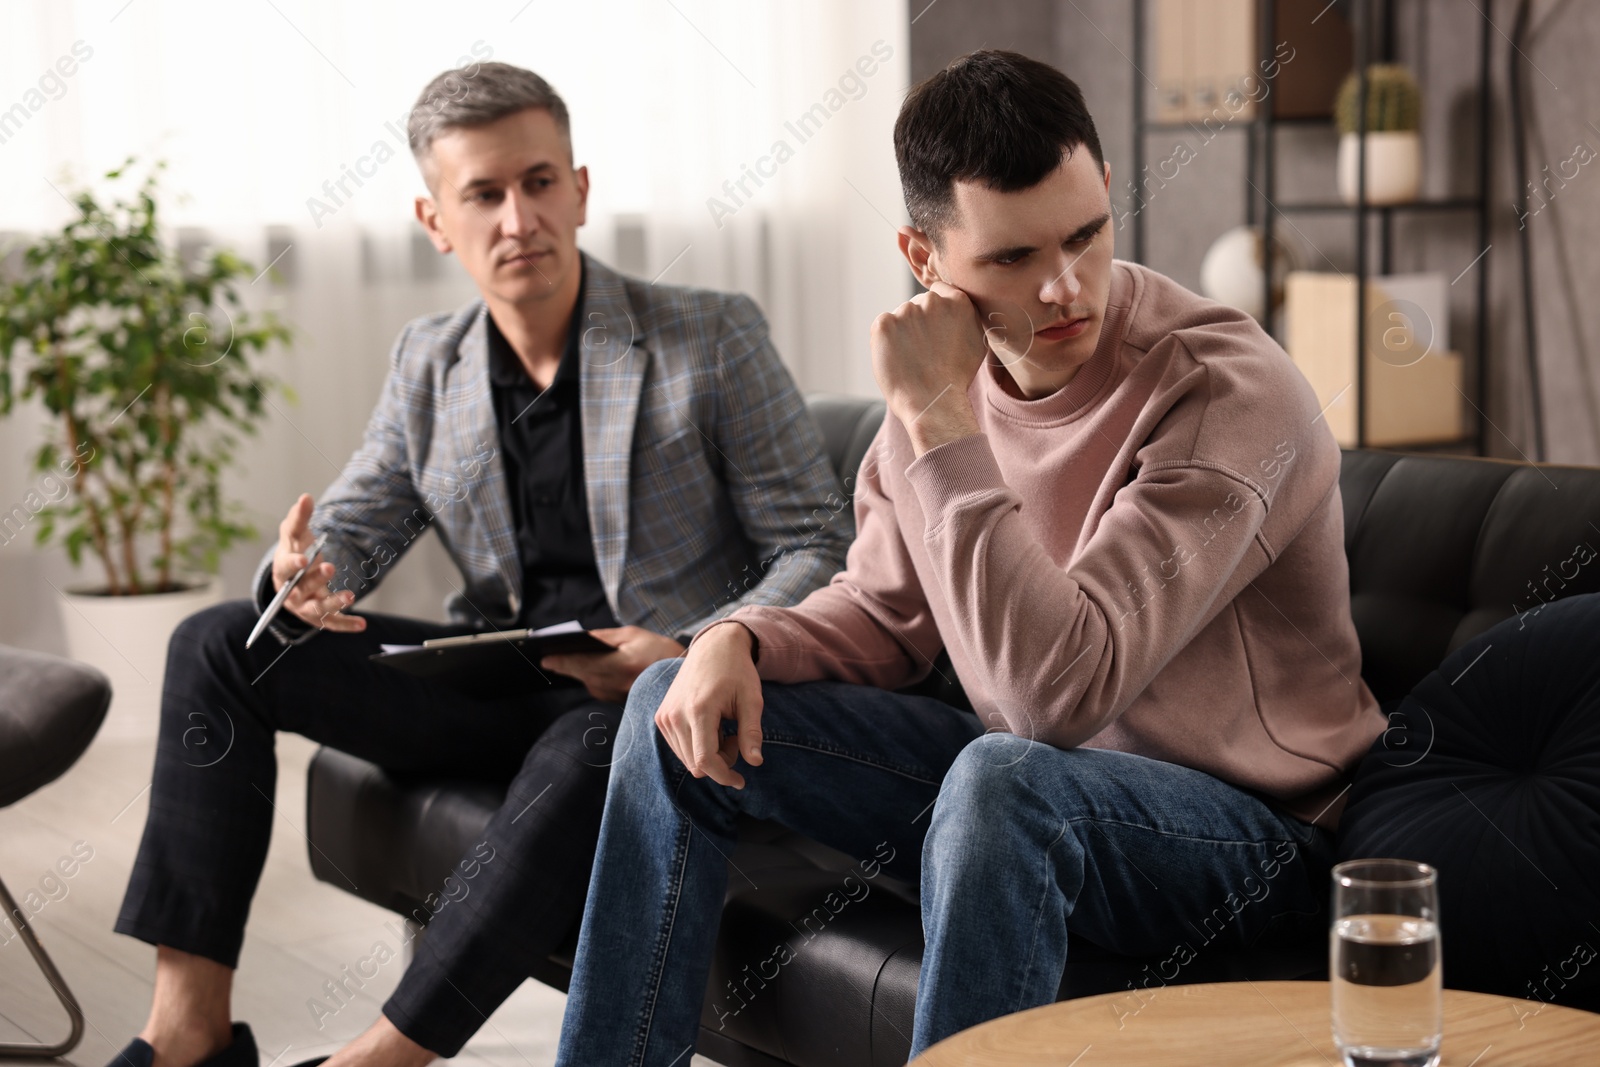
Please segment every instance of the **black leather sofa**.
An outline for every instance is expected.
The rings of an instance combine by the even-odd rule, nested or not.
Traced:
[[[1363,676],[1388,711],[1451,652],[1532,603],[1530,591],[1546,565],[1569,557],[1573,543],[1587,538],[1600,546],[1600,470],[1355,449],[1344,453],[1341,480],[1353,615],[1363,649]],[[922,943],[915,888],[880,875],[871,893],[837,914],[813,940],[802,939],[791,922],[814,911],[856,860],[776,826],[751,822],[744,828],[718,940],[699,1052],[731,1067],[886,1065],[906,1062]],[[309,858],[318,877],[403,914],[417,909],[471,842],[478,839],[504,791],[493,783],[406,779],[326,747],[315,756],[308,782]],[[1201,954],[1173,982],[1326,977],[1326,935],[1318,929],[1291,943]],[[838,471],[853,474],[883,415],[882,402],[816,397],[809,402]],[[1063,998],[1151,986],[1155,961],[1116,956],[1074,940]],[[783,941],[793,942],[793,959],[760,995],[721,1028],[709,1005]],[[565,989],[573,944],[539,965],[532,977]],[[1600,565],[1563,584],[1559,596],[1600,591]],[[934,694],[964,705],[959,689]]]

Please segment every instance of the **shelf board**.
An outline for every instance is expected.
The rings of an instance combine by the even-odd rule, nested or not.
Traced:
[[[1142,124],[1142,130],[1146,133],[1159,133],[1170,132],[1202,134],[1206,132],[1199,122],[1150,121]],[[1210,132],[1224,132],[1230,130],[1245,130],[1251,127],[1253,120],[1243,120],[1223,125]]]
[[[1447,199],[1421,200],[1391,204],[1367,204],[1361,205],[1329,201],[1277,203],[1274,207],[1278,213],[1318,213],[1363,211],[1372,212],[1401,211],[1453,211],[1478,210],[1481,205],[1480,198],[1445,198]]]
[[[1164,132],[1198,132],[1203,120],[1198,119],[1187,121],[1146,120],[1138,124],[1145,133]],[[1308,126],[1324,125],[1335,133],[1333,116],[1319,116],[1275,117],[1270,120],[1273,125]],[[1266,124],[1267,120],[1259,117],[1228,122],[1218,129],[1247,129],[1253,126]]]

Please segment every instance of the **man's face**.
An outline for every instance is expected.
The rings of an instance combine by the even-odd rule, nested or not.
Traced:
[[[423,170],[433,196],[417,198],[417,214],[440,253],[454,251],[485,297],[525,306],[566,291],[564,283],[578,270],[577,229],[585,223],[588,182],[586,168],[572,168],[570,148],[548,109],[526,109],[483,126],[447,130],[434,140]]]
[[[1012,192],[999,192],[977,182],[954,182],[955,211],[928,260],[938,277],[966,293],[976,305],[992,349],[1027,396],[1055,389],[1094,353],[1104,319],[1114,247],[1109,200],[1109,166],[1102,170],[1084,147],[1078,146],[1053,172],[1031,188]]]

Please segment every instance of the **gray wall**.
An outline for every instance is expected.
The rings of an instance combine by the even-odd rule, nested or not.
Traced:
[[[1528,43],[1527,122],[1530,175],[1554,174],[1581,144],[1597,157],[1554,191],[1543,210],[1530,218],[1548,461],[1600,465],[1600,369],[1593,354],[1600,332],[1600,197],[1600,72],[1591,57],[1600,35],[1600,5],[1573,0],[1541,0],[1534,4]],[[1126,182],[1132,175],[1133,61],[1131,0],[940,0],[927,9],[912,3],[911,68],[918,81],[965,52],[982,47],[1010,48],[1056,64],[1082,86],[1112,169],[1113,206],[1119,215],[1130,206]],[[1512,0],[1474,0],[1495,22],[1491,51],[1492,158],[1490,251],[1451,289],[1453,348],[1470,349],[1476,299],[1475,270],[1490,271],[1488,454],[1509,458],[1534,455],[1524,340],[1520,253],[1506,75],[1514,8]],[[1471,195],[1476,181],[1477,12],[1468,0],[1393,0],[1397,5],[1397,58],[1411,65],[1423,89],[1424,196]],[[1244,135],[1227,129],[1206,145],[1197,136],[1186,139],[1195,156],[1146,206],[1146,264],[1197,290],[1200,261],[1216,235],[1245,221]],[[1454,278],[1481,252],[1472,215],[1400,218],[1394,229],[1394,271],[1439,270]],[[1336,134],[1330,128],[1279,128],[1279,199],[1332,198]],[[1354,229],[1346,218],[1295,215],[1292,221],[1315,269],[1351,270],[1354,265]],[[1147,136],[1147,165],[1171,155],[1177,138],[1168,133]],[[1116,232],[1118,256],[1132,256],[1131,222]]]

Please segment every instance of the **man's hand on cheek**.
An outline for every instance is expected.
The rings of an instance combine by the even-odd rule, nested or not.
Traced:
[[[892,311],[878,316],[871,328],[871,349],[875,376],[892,414],[906,427],[917,455],[946,442],[980,432],[966,392],[987,354],[986,340],[975,305],[964,292],[937,280],[930,289]]]

